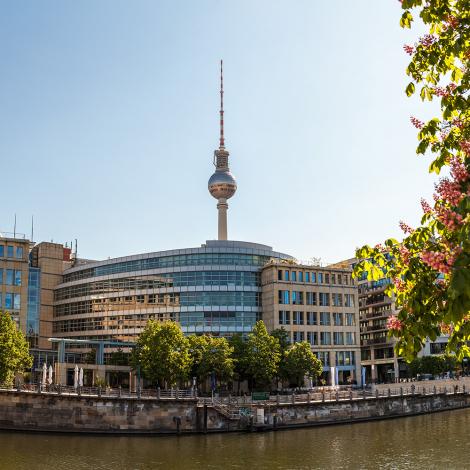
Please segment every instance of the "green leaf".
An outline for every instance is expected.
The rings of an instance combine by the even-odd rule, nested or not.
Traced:
[[[407,86],[405,91],[407,96],[409,97],[413,94],[415,90],[415,86],[413,82],[410,82]]]

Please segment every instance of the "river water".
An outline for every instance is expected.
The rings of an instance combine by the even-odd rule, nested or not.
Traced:
[[[264,433],[245,433],[160,437],[137,437],[62,435],[46,434],[0,433],[0,469],[14,470],[19,469],[37,470],[48,469],[84,470],[133,469],[139,470],[156,469],[268,469],[272,470],[343,469],[470,469],[470,410],[458,410],[427,415],[374,422],[301,429]]]

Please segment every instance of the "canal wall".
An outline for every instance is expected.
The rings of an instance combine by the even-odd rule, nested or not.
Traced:
[[[269,402],[236,406],[201,400],[194,398],[174,399],[84,396],[17,391],[0,391],[0,429],[31,431],[43,431],[93,433],[162,434],[268,430],[357,422],[414,415],[470,407],[470,395],[464,391],[459,392],[389,396],[359,396],[342,399],[285,403]]]

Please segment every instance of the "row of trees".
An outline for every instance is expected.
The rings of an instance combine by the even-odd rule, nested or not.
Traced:
[[[414,377],[420,374],[430,374],[434,376],[438,376],[448,372],[454,372],[457,367],[457,362],[455,356],[445,355],[433,355],[414,358],[409,365],[410,374]]]
[[[216,381],[227,383],[237,380],[239,384],[246,379],[251,390],[269,388],[275,380],[294,386],[302,386],[305,375],[315,380],[322,374],[322,364],[312,352],[307,341],[290,345],[287,331],[280,329],[269,335],[263,322],[259,320],[245,341],[240,334],[229,338],[200,335],[185,336],[177,323],[149,321],[139,338],[131,359],[132,365],[141,372],[146,379],[156,386],[165,387],[186,382],[193,377],[197,378],[199,384],[203,387],[210,381],[214,387]]]

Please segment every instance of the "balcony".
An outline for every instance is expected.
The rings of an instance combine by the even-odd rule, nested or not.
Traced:
[[[369,339],[365,340],[361,340],[361,346],[365,346],[381,344],[386,344],[389,342],[389,338],[386,337],[388,336],[383,336],[385,337]]]

